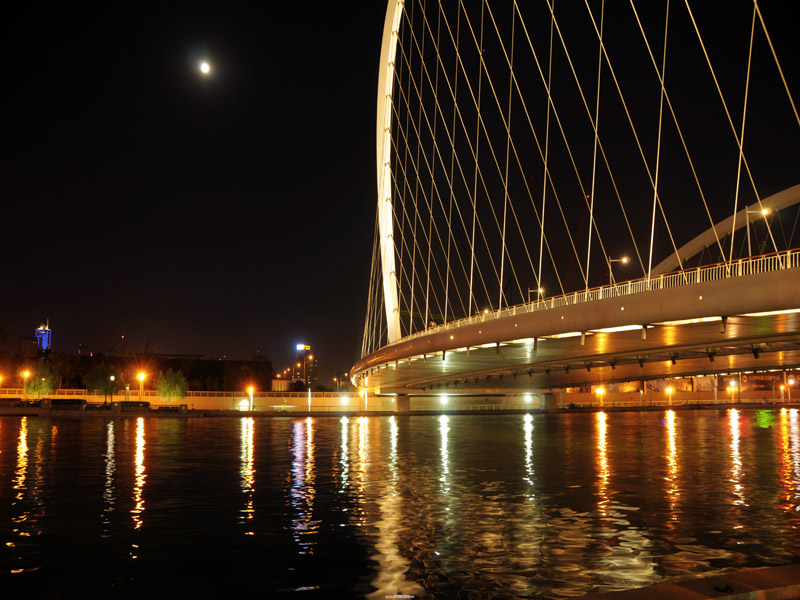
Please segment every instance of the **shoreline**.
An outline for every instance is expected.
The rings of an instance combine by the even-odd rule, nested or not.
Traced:
[[[401,412],[385,411],[327,411],[323,410],[249,411],[215,409],[205,410],[164,408],[146,409],[111,409],[85,408],[55,409],[32,406],[0,406],[0,416],[8,416],[50,418],[136,418],[140,417],[185,419],[192,418],[282,418],[335,417],[359,418],[373,416],[455,416],[459,415],[480,416],[539,414],[552,414],[642,412],[662,412],[668,410],[679,411],[733,409],[778,409],[795,407],[797,403],[764,402],[760,403],[685,404],[668,406],[614,406],[604,407],[598,406],[569,408],[533,409],[518,408],[475,410],[446,410],[436,409]]]

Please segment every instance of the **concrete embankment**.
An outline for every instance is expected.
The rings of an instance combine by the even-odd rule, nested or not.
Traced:
[[[231,410],[197,410],[180,407],[154,407],[150,408],[110,406],[104,407],[89,405],[71,408],[51,408],[34,405],[22,406],[0,406],[0,416],[21,416],[55,418],[111,418],[134,417],[179,418],[198,418],[221,417],[236,418],[247,417],[264,418],[287,417],[299,418],[314,417],[340,417],[356,418],[364,416],[413,416],[470,415],[477,416],[527,414],[562,414],[589,413],[602,411],[607,413],[630,412],[650,412],[728,409],[732,408],[753,410],[766,408],[777,409],[796,406],[792,404],[755,403],[743,404],[718,403],[720,404],[697,404],[670,406],[616,407],[588,407],[537,409],[514,408],[504,409],[435,409],[400,412],[381,410],[364,411],[360,410],[299,410],[295,407],[288,410],[251,411]]]

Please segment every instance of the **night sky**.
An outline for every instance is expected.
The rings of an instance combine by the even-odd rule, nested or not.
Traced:
[[[9,334],[2,350],[15,353],[19,338],[50,318],[54,350],[71,354],[120,347],[141,352],[150,341],[156,352],[242,359],[262,352],[278,370],[292,363],[296,343],[311,344],[319,359],[320,382],[329,385],[332,372],[348,369],[359,358],[366,306],[376,204],[375,115],[379,52],[386,5],[384,1],[346,5],[326,3],[170,3],[98,4],[14,3],[0,23],[5,92],[2,99],[4,156],[1,173],[3,262],[0,325]],[[792,28],[797,22],[798,3],[767,2],[765,10],[793,93],[800,80],[800,57]],[[762,151],[750,153],[754,165],[782,178],[765,178],[765,195],[797,183],[796,152],[767,134]],[[720,38],[747,39],[752,4],[741,2],[723,15],[715,15],[713,5],[699,3],[698,14]],[[761,80],[779,81],[772,67],[752,76],[764,103],[753,93],[751,114],[769,118],[784,89],[763,87]],[[719,68],[726,92],[740,98],[739,83]],[[781,98],[786,130],[795,131],[792,117]],[[206,59],[212,74],[204,78],[198,67]],[[676,80],[695,85],[684,69]],[[748,144],[760,134],[749,124]],[[726,155],[735,172],[737,151]],[[746,27],[734,31],[727,18]]]
[[[56,352],[77,353],[79,346],[98,353],[121,342],[138,351],[150,340],[158,353],[202,354],[208,357],[249,358],[258,351],[269,356],[276,369],[290,364],[298,341],[312,345],[319,356],[321,383],[335,370],[349,369],[360,354],[375,216],[375,99],[385,2],[359,2],[356,10],[329,3],[195,3],[14,4],[1,21],[4,75],[3,243],[5,247],[0,324],[9,334],[3,349],[15,353],[19,338],[49,318]],[[202,59],[211,62],[212,77],[202,77],[197,66]]]

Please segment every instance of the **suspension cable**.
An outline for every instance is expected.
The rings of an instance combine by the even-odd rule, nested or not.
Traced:
[[[689,5],[689,0],[685,0],[686,6],[697,37],[702,49],[721,101],[735,140],[741,151],[742,142],[739,137],[720,86],[698,27],[697,23]],[[747,173],[755,196],[760,209],[764,209],[756,186],[745,154],[741,152],[741,159]],[[777,245],[772,234],[771,230],[767,224],[767,230],[773,245],[774,250],[777,252]],[[732,241],[730,246],[733,247]]]
[[[775,49],[768,31],[758,4],[758,0],[753,0],[755,11],[757,12],[761,25],[770,48],[776,65],[780,75],[790,103],[799,127],[800,125],[800,115],[789,89],[785,76],[778,59]]]
[[[724,252],[721,241],[716,228],[716,224],[712,216],[701,185],[699,179],[694,163],[688,149],[682,130],[679,123],[668,92],[665,87],[662,80],[663,76],[657,64],[637,11],[635,6],[633,0],[630,1],[631,6],[652,63],[661,84],[665,100],[669,109],[687,159],[710,224],[716,240],[720,255],[724,261]]]
[[[594,223],[594,211],[597,155],[600,99],[603,47],[603,33],[605,0],[601,0],[601,7],[598,59],[596,99],[595,116],[593,126],[594,137],[593,148],[592,175],[591,183],[589,215],[589,224],[587,248],[586,275],[587,273],[586,286],[586,291],[588,294],[592,235],[592,226]],[[611,272],[611,263],[608,261],[609,273]]]
[[[546,87],[547,95],[547,103],[545,135],[544,168],[542,190],[542,203],[539,254],[538,270],[537,277],[537,301],[541,295],[543,287],[542,280],[542,270],[543,248],[545,236],[545,224],[547,183],[549,176],[548,164],[549,148],[550,117],[552,100],[551,93],[552,71],[553,41],[553,27],[555,0],[552,0],[551,7],[551,12],[549,47],[548,74]],[[517,7],[516,0],[513,5]]]
[[[664,92],[665,88],[667,45],[669,17],[669,0],[667,0],[666,9],[661,74],[660,80],[661,86],[659,106],[658,133],[654,183],[653,184],[653,206],[651,224],[650,243],[647,276],[647,284],[648,290],[650,284],[654,246],[654,240],[657,204],[658,198],[658,187],[660,168],[661,147],[663,119]]]
[[[738,209],[743,151],[745,128],[747,111],[751,66],[754,34],[756,17],[755,3],[754,6],[751,28],[747,70],[743,106],[741,132],[739,138],[739,155],[737,165],[737,172],[734,202],[733,220],[731,230],[731,248],[729,262],[729,266],[733,259],[733,255],[734,237],[736,229],[736,220]],[[749,216],[745,207],[745,217],[747,228],[747,235],[748,255],[752,256],[750,243],[749,224]]]

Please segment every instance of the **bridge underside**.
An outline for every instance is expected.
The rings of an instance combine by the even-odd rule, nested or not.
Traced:
[[[718,373],[793,368],[800,364],[800,275],[796,268],[786,271],[756,275],[711,285],[701,284],[628,296],[455,327],[391,345],[359,362],[352,374],[360,385],[379,393],[447,394],[502,393]]]

